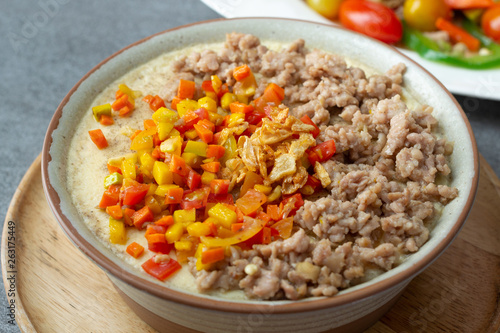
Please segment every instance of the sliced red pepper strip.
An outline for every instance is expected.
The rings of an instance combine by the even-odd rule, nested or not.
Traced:
[[[181,269],[181,265],[174,259],[170,259],[166,261],[161,261],[157,263],[154,256],[147,261],[142,264],[141,266],[147,273],[156,278],[163,281],[174,273]]]

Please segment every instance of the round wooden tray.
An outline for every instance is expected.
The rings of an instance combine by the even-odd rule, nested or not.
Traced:
[[[25,175],[13,198],[7,214],[2,236],[1,251],[2,277],[7,290],[15,289],[16,320],[22,332],[156,332],[132,312],[118,294],[104,272],[78,250],[67,238],[53,216],[45,199],[41,181],[39,156]],[[485,160],[481,157],[480,181],[476,201],[466,224],[455,241],[437,261],[412,281],[401,298],[391,310],[367,332],[498,332],[500,326],[500,181]]]

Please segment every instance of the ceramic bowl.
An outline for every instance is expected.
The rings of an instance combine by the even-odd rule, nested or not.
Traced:
[[[44,189],[51,208],[60,224],[72,242],[106,272],[124,299],[139,316],[159,331],[180,332],[352,332],[364,330],[378,320],[396,301],[410,281],[436,259],[448,247],[463,225],[472,205],[478,181],[478,153],[471,128],[464,113],[452,95],[428,72],[392,47],[350,31],[341,28],[297,20],[257,18],[202,22],[169,30],[144,39],[122,50],[103,61],[80,80],[71,90],[57,109],[51,122],[45,139],[42,157],[42,169]],[[449,161],[454,176],[451,185],[458,188],[460,195],[445,207],[440,220],[431,233],[429,241],[399,266],[369,281],[341,292],[333,297],[313,298],[297,301],[230,301],[171,289],[146,277],[143,273],[124,264],[89,231],[71,202],[69,193],[60,176],[69,140],[78,121],[89,108],[89,103],[107,86],[134,68],[166,52],[201,43],[223,41],[226,33],[235,32],[252,33],[262,40],[288,42],[303,38],[310,49],[318,48],[350,58],[382,73],[398,62],[406,63],[405,85],[407,90],[417,101],[434,106],[434,113],[448,139],[455,142],[455,150]]]

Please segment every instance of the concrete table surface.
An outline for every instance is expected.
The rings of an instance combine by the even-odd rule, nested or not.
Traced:
[[[0,109],[2,120],[0,124],[0,169],[2,176],[0,196],[0,221],[4,221],[8,206],[16,188],[25,172],[41,150],[46,129],[55,110],[65,95],[80,78],[103,59],[126,46],[142,38],[167,29],[194,22],[221,17],[198,0],[128,1],[111,0],[105,1],[89,0],[85,1],[67,0],[22,0],[16,1],[0,0],[0,93],[3,99]],[[500,168],[500,102],[477,99],[472,97],[456,96],[463,107],[473,127],[480,151],[499,175]],[[3,289],[0,293],[0,332],[19,332],[17,326],[9,324],[6,296]]]

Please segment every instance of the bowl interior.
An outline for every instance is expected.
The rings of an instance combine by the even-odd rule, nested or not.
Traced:
[[[144,276],[121,262],[110,250],[101,243],[87,227],[71,202],[70,195],[60,174],[64,172],[69,139],[75,127],[97,95],[110,84],[134,68],[166,52],[201,43],[223,42],[226,33],[235,32],[250,33],[259,37],[264,44],[267,39],[287,43],[303,37],[309,49],[317,48],[341,55],[364,65],[382,74],[400,61],[407,65],[407,71],[404,77],[406,90],[417,102],[434,106],[434,114],[447,138],[455,143],[455,148],[449,162],[453,177],[451,184],[459,189],[460,196],[444,207],[440,221],[432,231],[429,241],[415,254],[398,267],[366,283],[350,288],[329,300],[330,304],[372,294],[391,284],[410,278],[430,264],[449,244],[462,225],[471,206],[477,183],[478,164],[477,152],[472,132],[464,114],[454,99],[444,87],[427,72],[393,48],[379,42],[340,28],[302,21],[279,19],[248,18],[250,19],[220,20],[196,24],[167,31],[138,42],[105,60],[85,76],[70,92],[57,109],[48,131],[43,153],[43,167],[44,184],[50,205],[63,228],[73,242],[101,267],[123,280],[155,294],[176,299],[183,294],[164,287],[162,283]],[[312,298],[302,302],[315,302]],[[290,301],[279,301],[284,305]]]

